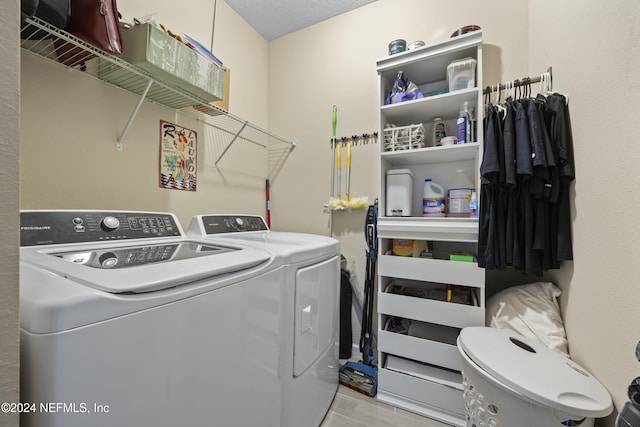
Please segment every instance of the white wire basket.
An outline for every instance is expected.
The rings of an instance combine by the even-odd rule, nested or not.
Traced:
[[[426,136],[423,124],[413,124],[408,126],[400,126],[388,125],[383,131],[383,135],[384,151],[402,151],[422,148],[426,146]]]

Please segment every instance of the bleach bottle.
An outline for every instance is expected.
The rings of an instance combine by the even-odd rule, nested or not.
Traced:
[[[444,217],[446,213],[445,198],[445,191],[443,187],[435,183],[430,179],[425,179],[424,183],[423,198],[423,217]]]

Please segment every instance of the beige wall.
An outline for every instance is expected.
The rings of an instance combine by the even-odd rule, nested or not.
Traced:
[[[445,0],[382,0],[268,43],[219,0],[213,49],[232,70],[231,112],[300,143],[272,184],[273,228],[329,234],[328,215],[321,211],[329,196],[330,165],[331,105],[338,105],[338,137],[377,130],[376,60],[387,55],[387,44],[394,39],[437,41],[448,37],[454,29],[470,23],[482,25],[485,43],[484,76],[486,84],[538,73],[553,65],[555,89],[569,93],[576,145],[577,178],[575,186],[574,235],[575,261],[551,277],[564,289],[562,304],[573,357],[594,373],[611,392],[619,408],[626,399],[625,389],[632,377],[640,375],[640,366],[633,356],[633,347],[638,339],[638,269],[625,263],[625,253],[633,252],[639,238],[633,215],[639,211],[637,192],[639,151],[633,144],[635,116],[640,109],[638,94],[640,9],[634,0],[608,2],[539,0],[528,2],[459,0],[454,7]],[[115,152],[115,141],[136,101],[132,96],[57,67],[43,66],[37,59],[24,58],[22,71],[21,208],[111,208],[177,211],[183,223],[198,212],[235,212],[263,213],[264,153],[242,147],[235,149],[221,172],[210,167],[220,150],[211,131],[200,130],[198,192],[190,193],[157,189],[158,120],[181,120],[193,127],[199,126],[160,106],[146,104],[128,134],[123,153]],[[178,8],[171,2],[154,2],[161,21],[205,41],[211,40],[212,1],[187,0],[188,6]],[[364,258],[363,211],[334,214],[333,234],[341,239],[345,254],[357,273],[356,282],[362,287]],[[351,196],[367,196],[371,201],[377,196],[376,143],[354,147]],[[15,260],[3,259],[1,297],[3,333],[16,340]],[[3,240],[16,237],[6,230],[17,229],[16,207],[2,203]],[[120,5],[126,17],[148,13],[148,2],[130,0]],[[17,365],[16,348],[2,340],[0,358],[12,371]],[[14,110],[2,103],[3,134],[15,132]],[[6,198],[17,197],[15,173],[4,167]],[[5,365],[1,365],[0,392],[16,390],[17,378],[5,377]],[[10,140],[2,141],[11,156],[17,156]],[[3,79],[1,89],[11,91],[11,80]]]
[[[502,76],[524,76],[527,72],[527,30],[528,24],[526,3],[496,0],[479,2],[470,0],[456,2],[455,10],[448,1],[402,0],[381,0],[273,41],[269,44],[269,123],[272,130],[293,135],[301,141],[285,166],[273,191],[274,226],[329,235],[329,216],[321,208],[329,201],[332,164],[330,147],[332,105],[338,106],[338,137],[378,131],[377,107],[378,103],[376,61],[387,56],[389,42],[401,38],[411,42],[417,40],[433,43],[448,38],[455,29],[470,23],[483,27],[485,82],[499,82]],[[365,210],[334,212],[332,234],[340,239],[347,264],[352,273],[352,282],[359,290],[357,296],[362,299],[366,265],[363,227]],[[367,196],[372,203],[378,194],[378,144],[356,145],[352,150],[351,196]],[[359,323],[354,323],[355,337],[359,337]],[[402,4],[402,14],[397,10]]]
[[[574,262],[554,277],[563,289],[562,306],[572,355],[603,382],[612,394],[619,409],[627,399],[626,390],[632,379],[640,375],[640,365],[634,355],[636,345],[640,339],[640,269],[630,254],[637,253],[640,236],[637,215],[640,210],[640,172],[640,149],[636,143],[640,100],[636,94],[640,93],[640,5],[636,0],[619,0],[607,2],[573,0],[569,1],[537,0],[529,3],[529,58],[531,70],[541,70],[552,64],[555,89],[570,94],[570,102],[576,161],[575,203],[573,212]]]
[[[19,402],[19,340],[18,317],[18,233],[19,227],[18,204],[19,128],[19,112],[20,107],[19,86],[20,77],[18,39],[19,24],[17,19],[18,13],[18,1],[9,1],[2,5],[3,11],[0,15],[0,28],[3,28],[3,43],[0,43],[0,76],[0,100],[0,156],[3,165],[0,169],[0,231],[0,245],[1,249],[0,264],[0,402]],[[0,425],[9,427],[18,425],[18,414],[0,412]]]
[[[230,139],[221,139],[222,133],[162,106],[146,102],[126,135],[122,152],[116,151],[116,143],[138,99],[135,95],[107,86],[80,72],[72,71],[30,55],[23,55],[22,92],[23,101],[21,139],[21,209],[71,208],[94,209],[131,209],[169,211],[177,213],[185,228],[193,214],[223,212],[264,213],[264,181],[266,174],[266,152],[262,148],[240,142],[236,143],[215,169],[214,164]],[[230,111],[264,128],[268,124],[267,106],[267,43],[223,1],[218,1],[213,50],[231,70]],[[167,120],[198,131],[197,192],[160,189],[158,185],[159,120]],[[175,32],[185,32],[210,45],[214,9],[212,1],[192,0],[189,7],[177,7],[173,2],[158,2],[153,5],[159,21]],[[127,1],[118,6],[126,18],[148,14],[148,1]]]

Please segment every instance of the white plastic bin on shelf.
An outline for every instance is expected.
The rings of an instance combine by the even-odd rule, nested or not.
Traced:
[[[606,417],[612,410],[612,399],[603,385],[583,368],[560,353],[550,349],[535,340],[527,338],[508,330],[484,327],[469,327],[462,330],[457,341],[457,346],[462,358],[462,366],[465,407],[467,426],[513,427],[570,426],[594,427],[594,417]]]
[[[453,91],[475,87],[475,75],[477,60],[469,57],[460,60],[452,61],[447,68],[447,79],[449,87],[449,92]]]
[[[412,172],[408,169],[393,169],[387,171],[386,176],[387,183],[386,188],[386,216],[411,216],[411,202],[413,183]]]

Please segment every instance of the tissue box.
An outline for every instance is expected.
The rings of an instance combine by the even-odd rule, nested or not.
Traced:
[[[218,101],[224,99],[225,79],[225,70],[187,46],[166,34],[161,29],[149,24],[142,24],[123,31],[124,50],[121,56],[122,59],[148,72],[159,80],[172,84],[198,97],[207,102]],[[104,73],[100,77],[127,89],[127,82],[118,80],[120,75],[110,67],[106,67]],[[180,108],[186,105],[168,105],[176,108]]]
[[[453,91],[475,87],[475,73],[477,61],[473,58],[468,57],[463,59],[454,61],[449,64],[447,68],[447,79],[449,87],[449,91]]]

